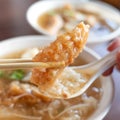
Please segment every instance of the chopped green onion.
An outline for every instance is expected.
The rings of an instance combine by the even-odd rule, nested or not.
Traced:
[[[48,14],[52,16],[52,15],[56,15],[56,12],[54,11],[49,11]]]
[[[4,71],[1,71],[0,69],[0,78],[4,77]]]
[[[64,15],[72,17],[74,16],[74,11],[70,10],[64,10]]]
[[[22,80],[24,78],[25,72],[22,70],[17,70],[13,71],[10,75],[10,79],[15,80]]]
[[[22,70],[18,70],[10,71],[4,71],[0,70],[0,78],[3,78],[11,80],[22,80],[24,78],[25,74],[26,73]]]

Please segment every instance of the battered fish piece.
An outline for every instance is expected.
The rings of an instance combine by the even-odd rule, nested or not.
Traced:
[[[90,26],[86,25],[82,22],[76,26],[71,32],[68,32],[62,35],[58,36],[56,40],[49,45],[49,46],[45,48],[33,58],[33,61],[38,62],[57,62],[64,61],[65,63],[65,67],[59,68],[43,68],[45,69],[39,68],[35,68],[32,70],[32,74],[31,81],[32,83],[37,85],[40,89],[41,90],[46,90],[51,87],[52,87],[55,81],[59,76],[66,66],[70,65],[79,54],[83,49],[86,43],[88,37],[89,27]]]

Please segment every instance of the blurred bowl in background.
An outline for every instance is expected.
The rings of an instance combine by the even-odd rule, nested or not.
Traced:
[[[104,25],[102,26],[99,25],[101,24],[97,24],[92,28],[91,28],[89,36],[88,43],[98,43],[107,41],[111,40],[116,37],[120,35],[120,14],[119,10],[105,3],[97,1],[85,1],[71,0],[63,1],[65,0],[58,1],[52,0],[54,1],[39,1],[31,5],[28,10],[26,14],[26,17],[29,24],[37,31],[43,34],[48,35],[56,35],[58,34],[57,31],[61,26],[62,25],[62,21],[60,17],[58,16],[55,18],[59,20],[58,21],[54,26],[53,31],[53,33],[51,33],[40,24],[38,22],[38,18],[43,15],[43,14],[47,12],[51,12],[52,10],[60,8],[66,5],[66,4],[70,4],[71,5],[75,8],[84,10],[84,14],[86,11],[91,13],[97,16],[90,18],[91,14],[89,14],[88,24],[92,20],[93,22],[99,17],[105,20],[103,22]],[[108,32],[105,27],[106,24],[110,29],[112,28],[111,32]],[[71,27],[73,23],[72,21],[69,25]],[[80,15],[81,14],[77,15],[80,19]],[[63,27],[67,26],[63,24]],[[81,17],[83,18],[85,17],[83,16]],[[53,12],[52,15],[54,14]],[[82,22],[82,19],[81,20]]]

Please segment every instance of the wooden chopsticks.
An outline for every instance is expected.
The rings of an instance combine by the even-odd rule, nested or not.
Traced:
[[[33,62],[32,59],[0,59],[0,69],[30,69],[35,67],[40,68],[55,68],[64,67],[65,66],[65,62],[61,61],[63,62]]]
[[[28,58],[24,58],[20,59],[0,59],[0,63],[10,63],[23,62],[32,62],[32,59]]]

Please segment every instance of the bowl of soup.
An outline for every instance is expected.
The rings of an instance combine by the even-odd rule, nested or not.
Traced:
[[[30,77],[31,73],[31,69],[18,69],[12,70],[14,69],[5,70],[1,69],[0,72],[0,119],[5,120],[99,120],[97,119],[102,120],[104,117],[108,112],[112,103],[114,92],[114,88],[113,81],[111,77],[112,76],[106,77],[100,76],[83,94],[77,97],[70,99],[53,99],[43,98],[39,93],[39,88],[29,82]],[[0,42],[0,58],[13,58],[21,58],[21,59],[34,57],[41,49],[47,46],[53,41],[55,40],[55,37],[47,36],[23,36],[19,37],[13,38]],[[75,60],[73,64],[77,66],[79,65],[83,65],[94,61],[100,59],[99,55],[97,54],[89,48],[86,47],[83,51]]]
[[[88,41],[87,43],[95,43],[104,42],[112,39],[116,37],[120,34],[120,23],[119,18],[120,20],[120,14],[119,10],[103,2],[97,1],[85,1],[71,0],[63,1],[65,0],[58,1],[52,0],[54,1],[39,1],[31,5],[28,10],[26,14],[27,20],[30,25],[36,30],[41,33],[47,35],[55,35],[63,33],[64,31],[68,31],[72,29],[75,25],[82,21],[90,25],[90,31]]]

